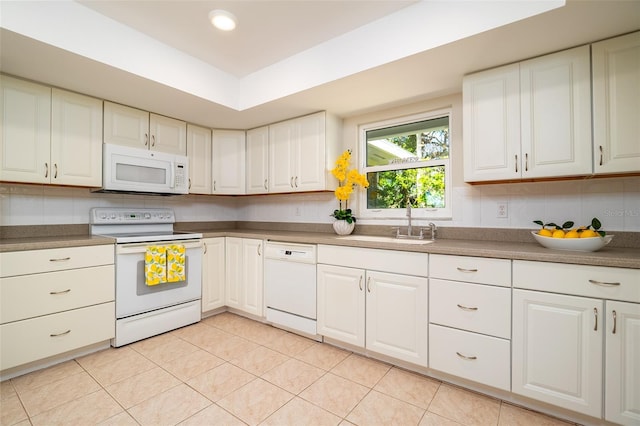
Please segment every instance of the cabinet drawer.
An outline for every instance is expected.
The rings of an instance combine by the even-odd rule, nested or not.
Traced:
[[[510,341],[435,325],[429,325],[429,368],[508,391],[510,390]]]
[[[507,288],[465,283],[435,279],[430,279],[430,289],[429,308],[430,322],[494,336],[509,339],[511,334],[511,290]]]
[[[19,320],[78,308],[113,301],[115,296],[114,271],[114,265],[106,265],[101,267],[86,268],[38,274],[22,275],[0,279],[0,323],[6,323]]]
[[[640,303],[640,269],[621,268],[528,261],[520,261],[516,260],[513,264],[513,287],[558,293]]]
[[[115,305],[113,301],[103,304],[6,324],[0,326],[0,370],[3,370],[86,346],[113,338],[115,333]]]
[[[422,253],[390,250],[359,248],[342,246],[318,245],[318,263],[364,269],[383,272],[398,273],[406,275],[424,276],[428,276],[428,254]]]
[[[24,251],[0,253],[0,276],[4,277],[79,268],[111,264],[114,263],[114,245],[101,245],[99,246],[90,246]]]
[[[507,259],[498,259],[431,254],[430,257],[430,277],[475,283],[488,284],[509,287],[511,284],[511,261]]]

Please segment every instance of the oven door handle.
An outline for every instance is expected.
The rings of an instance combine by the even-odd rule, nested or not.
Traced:
[[[147,242],[142,243],[116,244],[116,254],[127,254],[144,253],[149,246],[156,245],[164,245],[179,244],[183,245],[185,249],[198,248],[203,248],[202,240],[173,240],[169,241]]]

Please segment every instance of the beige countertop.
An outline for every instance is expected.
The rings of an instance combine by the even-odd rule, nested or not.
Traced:
[[[416,252],[524,260],[552,262],[640,269],[640,248],[624,248],[606,247],[596,252],[585,252],[550,250],[535,243],[484,241],[469,241],[458,239],[440,239],[428,244],[415,244],[392,241],[386,242],[345,239],[331,233],[315,232],[220,229],[199,229],[195,227],[188,230],[202,233],[205,238],[229,236],[233,237],[254,238],[296,243],[340,245],[366,248],[399,250]],[[0,252],[58,248],[78,246],[114,244],[114,240],[110,238],[86,235],[60,237],[53,236],[21,238],[7,238],[0,240]]]

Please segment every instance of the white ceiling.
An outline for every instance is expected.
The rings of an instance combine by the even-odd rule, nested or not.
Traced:
[[[640,1],[614,0],[569,0],[565,6],[561,0],[433,0],[411,1],[389,0],[289,0],[186,1],[182,0],[17,2],[0,0],[0,71],[216,128],[250,128],[320,110],[328,110],[344,117],[460,91],[463,74],[531,57],[640,29]],[[237,15],[240,24],[233,33],[220,33],[209,25],[206,14],[214,8],[223,8]]]

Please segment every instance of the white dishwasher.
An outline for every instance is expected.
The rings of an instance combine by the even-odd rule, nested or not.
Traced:
[[[312,336],[316,336],[316,311],[316,245],[278,242],[268,241],[265,246],[264,277],[266,316],[268,322]]]

